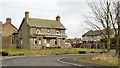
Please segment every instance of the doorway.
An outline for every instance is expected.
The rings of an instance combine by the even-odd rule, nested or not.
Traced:
[[[47,39],[47,46],[45,47],[50,47],[50,39]]]

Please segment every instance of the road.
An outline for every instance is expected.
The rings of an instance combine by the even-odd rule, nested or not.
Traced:
[[[80,57],[84,55],[51,55],[49,56],[32,56],[17,58],[5,60],[4,59],[2,63],[3,65],[12,66],[70,66],[70,65],[57,62],[58,59],[61,58],[65,57],[68,58]]]
[[[70,67],[74,65],[71,65],[58,62],[57,60],[61,58],[67,58],[63,61],[68,61],[69,63],[69,59],[72,63],[71,59],[75,58],[76,57],[81,57],[85,56],[83,57],[88,56],[96,56],[94,55],[51,55],[47,56],[33,56],[23,57],[19,58],[21,57],[17,58],[16,58],[5,60],[2,61],[2,65],[5,66],[53,66],[56,68],[58,67],[55,67],[56,66],[60,67],[61,65],[62,67],[63,68],[65,67],[66,68],[66,66],[69,66],[69,68],[84,68],[82,67]],[[86,65],[86,63],[81,63],[82,65]],[[12,68],[14,67],[10,67]],[[17,68],[19,67],[15,67]],[[23,68],[25,67],[21,67]],[[31,67],[27,67],[29,68]],[[93,65],[94,67],[94,64]]]

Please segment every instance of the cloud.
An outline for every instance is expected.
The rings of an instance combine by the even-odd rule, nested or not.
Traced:
[[[18,29],[24,16],[24,12],[27,11],[31,12],[30,13],[30,17],[35,18],[50,19],[55,20],[55,17],[58,15],[62,16],[61,17],[61,21],[63,25],[67,28],[67,31],[66,32],[69,37],[80,37],[85,33],[86,29],[85,28],[87,27],[83,27],[84,23],[84,20],[82,16],[87,14],[90,10],[88,7],[88,6],[85,0],[2,0],[0,6],[0,7],[2,11],[0,11],[1,18],[0,19],[1,21],[5,22],[5,19],[8,17],[12,18],[12,22]]]

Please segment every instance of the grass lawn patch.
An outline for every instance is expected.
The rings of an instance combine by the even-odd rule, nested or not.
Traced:
[[[118,66],[118,58],[116,57],[109,57],[102,55],[101,56],[91,57],[82,57],[74,58],[74,60],[85,62],[92,63],[99,64],[107,66]]]
[[[9,56],[24,55],[50,55],[55,54],[53,55],[58,54],[79,54],[79,51],[86,51],[86,53],[90,53],[91,51],[98,52],[99,52],[99,50],[91,49],[85,49],[77,48],[73,48],[67,49],[69,48],[55,49],[44,49],[36,50],[24,49],[20,49],[12,48],[10,49],[1,49],[1,51],[5,51],[9,53]]]

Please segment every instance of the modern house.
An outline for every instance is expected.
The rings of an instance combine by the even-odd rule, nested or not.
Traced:
[[[83,35],[82,36],[83,46],[81,47],[86,48],[105,48],[105,45],[102,43],[100,41],[101,38],[106,38],[104,36],[105,34],[106,36],[106,34],[105,30],[94,30],[96,31],[91,30],[89,31]],[[114,32],[111,28],[111,37],[114,37]],[[103,34],[104,34],[104,35],[103,35]]]
[[[12,23],[11,18],[6,18],[6,23],[2,24],[2,22],[0,22],[0,32],[2,41],[0,42],[2,42],[2,46],[0,47],[5,48],[15,48],[15,45],[13,45],[13,35],[12,34],[17,31],[17,29]]]
[[[66,28],[61,24],[60,20],[60,16],[58,16],[57,15],[56,20],[41,19],[35,18],[29,18],[29,13],[27,10],[25,13],[25,17],[22,22],[20,26],[17,34],[15,34],[17,40],[18,48],[22,48],[33,49],[38,49],[53,48],[64,48],[65,44],[65,38],[67,37],[65,33]]]

